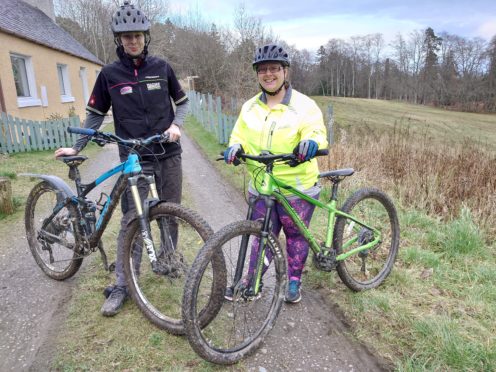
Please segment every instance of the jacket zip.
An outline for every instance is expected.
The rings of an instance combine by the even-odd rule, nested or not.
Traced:
[[[273,121],[270,127],[269,132],[268,138],[267,141],[267,146],[268,150],[271,150],[272,141],[274,130],[276,125],[276,121]]]
[[[135,68],[134,67],[134,72],[138,88],[140,96],[143,109],[143,110],[145,113],[144,117],[145,119],[146,128],[148,129],[150,128],[149,123],[148,116],[142,92],[139,82],[138,70]]]

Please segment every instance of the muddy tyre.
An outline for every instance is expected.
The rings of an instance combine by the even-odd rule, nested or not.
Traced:
[[[245,284],[240,283],[248,283],[250,275],[249,264],[252,244],[258,244],[261,231],[261,223],[253,221],[240,221],[228,225],[220,230],[206,243],[193,263],[185,286],[183,302],[183,318],[188,341],[197,354],[206,360],[214,363],[227,365],[235,363],[244,357],[254,352],[261,344],[264,338],[274,325],[282,305],[287,283],[287,264],[285,250],[281,248],[277,239],[272,233],[268,241],[264,273],[262,277],[263,286],[261,292],[256,295],[249,291],[240,290]],[[227,301],[224,297],[226,285],[220,293],[209,290],[214,287],[211,282],[211,266],[210,262],[215,255],[220,253],[224,255],[227,277],[227,283],[233,294]],[[204,327],[198,320],[204,303],[208,303],[212,298],[221,305],[215,318]],[[248,238],[247,255],[239,260],[240,244],[243,238]],[[242,263],[242,279],[236,286],[234,279],[238,262]]]
[[[79,235],[76,230],[79,221],[77,209],[73,204],[66,204],[48,221],[59,201],[56,189],[47,182],[43,181],[34,186],[27,199],[25,211],[25,224],[26,234],[30,250],[37,264],[48,277],[57,280],[64,280],[74,275],[82,265],[83,257],[78,251],[81,247]]]
[[[360,291],[375,288],[385,280],[392,270],[399,249],[400,229],[396,210],[392,201],[387,195],[378,189],[367,188],[359,190],[347,199],[341,209],[344,212],[355,217],[380,233],[380,241],[369,249],[350,256],[344,260],[338,262],[337,271],[339,276],[346,286],[355,291]],[[338,217],[335,224],[335,231],[333,241],[337,256],[374,240],[374,234],[371,230],[358,225],[353,221],[345,217]],[[345,242],[353,242],[345,248]]]
[[[184,329],[181,314],[182,301],[184,282],[191,264],[206,240],[213,234],[211,227],[196,213],[183,206],[176,204],[163,202],[151,208],[149,214],[149,222],[151,235],[156,251],[159,268],[152,269],[143,239],[140,224],[138,218],[131,222],[124,241],[124,271],[127,279],[129,292],[135,303],[148,320],[158,327],[174,334],[184,334]],[[225,268],[222,256],[215,255],[212,259],[216,268],[214,272],[215,278],[214,284],[219,288],[224,287],[225,277]],[[212,301],[204,307],[201,318],[201,322],[205,323],[215,316],[216,305]]]

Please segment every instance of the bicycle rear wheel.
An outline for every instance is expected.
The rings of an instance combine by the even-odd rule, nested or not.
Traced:
[[[368,188],[359,190],[347,199],[341,210],[378,231],[380,235],[380,241],[369,249],[353,254],[344,260],[338,262],[337,271],[342,281],[351,289],[355,291],[360,291],[377,287],[384,281],[391,271],[399,249],[400,229],[396,210],[393,203],[387,195],[378,189]],[[340,216],[336,221],[333,243],[337,255],[348,252],[358,247],[374,241],[374,231],[361,226],[350,219]]]
[[[193,349],[203,358],[211,362],[221,364],[233,364],[257,349],[274,324],[282,305],[287,282],[287,265],[285,253],[275,236],[272,233],[267,241],[266,250],[272,257],[272,261],[264,260],[266,268],[262,278],[263,285],[260,294],[254,294],[250,289],[251,278],[248,271],[251,247],[258,244],[261,232],[261,223],[252,221],[239,221],[231,224],[218,231],[203,247],[192,265],[185,287],[183,302],[183,317],[187,337]],[[213,287],[210,260],[218,252],[223,252],[227,274],[227,286],[233,288],[231,301],[225,300],[223,291],[220,295],[210,290]],[[203,328],[198,321],[200,310],[213,298],[222,305],[215,318]],[[240,252],[242,238],[248,239],[245,260],[240,259],[243,271],[239,282],[235,283],[235,275]]]
[[[150,237],[154,243],[157,256],[157,266],[154,271],[151,266],[146,250],[139,221],[135,219],[129,227],[124,243],[124,269],[128,284],[128,288],[132,298],[147,319],[160,328],[175,334],[184,334],[184,329],[181,314],[182,297],[185,278],[190,266],[204,242],[213,234],[212,229],[199,215],[185,207],[174,203],[160,203],[149,210]],[[213,259],[216,270],[213,270],[214,284],[223,289],[225,285],[225,268],[222,256],[216,255]],[[206,304],[202,317],[202,322],[208,322],[210,318],[214,316],[217,306],[213,302]]]
[[[52,217],[50,222],[43,228],[44,224],[54,211],[59,201],[57,197],[57,190],[47,182],[43,181],[37,184],[31,191],[26,202],[25,215],[25,226],[28,243],[32,254],[36,262],[46,275],[55,280],[64,280],[74,275],[82,264],[83,257],[78,251],[80,246],[79,235],[74,232],[78,222],[76,207],[71,204],[66,204]]]

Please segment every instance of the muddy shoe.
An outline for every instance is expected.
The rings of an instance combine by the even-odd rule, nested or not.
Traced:
[[[301,285],[300,281],[296,280],[290,280],[288,290],[285,297],[285,301],[288,303],[298,303],[301,299],[300,285]]]
[[[115,287],[115,285],[109,285],[111,286],[107,286],[104,290],[103,293],[106,299],[107,298],[108,298],[113,291]]]
[[[122,286],[115,286],[105,301],[101,309],[102,315],[107,316],[114,316],[119,312],[128,296],[127,288]]]

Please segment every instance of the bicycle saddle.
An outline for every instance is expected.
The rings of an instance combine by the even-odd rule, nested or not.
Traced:
[[[334,178],[339,178],[353,175],[354,173],[354,169],[352,168],[345,168],[343,169],[333,170],[321,173],[320,173],[318,177],[321,178],[327,177],[331,179]]]
[[[62,161],[69,166],[78,166],[88,159],[86,156],[81,156],[77,155],[75,156],[65,156],[58,158]]]

